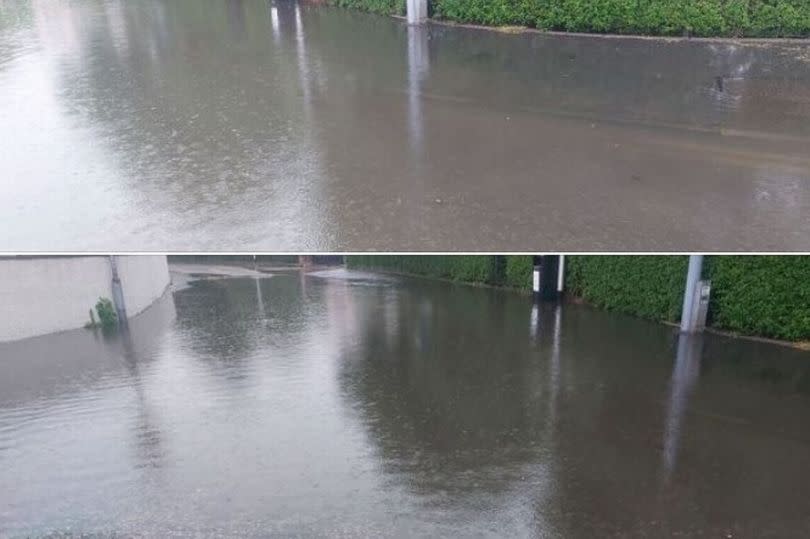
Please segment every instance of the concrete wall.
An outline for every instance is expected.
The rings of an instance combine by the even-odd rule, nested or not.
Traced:
[[[89,320],[89,311],[101,297],[112,298],[110,262],[107,256],[54,256],[50,257],[0,257],[0,341],[9,341],[83,327]],[[128,314],[130,318],[141,312],[163,295],[170,281],[166,256],[119,256],[118,260],[119,272]]]
[[[120,256],[118,260],[119,279],[121,279],[128,316],[132,317],[144,310],[163,294],[170,282],[170,276],[166,256]]]

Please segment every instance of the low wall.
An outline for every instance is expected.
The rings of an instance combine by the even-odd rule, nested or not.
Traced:
[[[16,257],[0,258],[0,341],[9,341],[83,327],[89,320],[89,311],[101,297],[112,298],[110,262],[108,256],[55,256],[51,257]],[[170,281],[166,256],[118,256],[118,266],[128,315],[132,317],[141,312],[163,295]]]

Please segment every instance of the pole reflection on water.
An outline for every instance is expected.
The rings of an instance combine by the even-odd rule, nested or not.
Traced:
[[[278,12],[278,8],[276,7],[275,2],[272,2],[270,8],[270,14],[272,34],[274,42],[278,45],[281,39]]]
[[[802,352],[703,336],[712,368],[701,375],[700,391],[695,391],[702,347],[682,338],[673,368],[670,328],[577,305],[529,305],[526,296],[499,291],[339,270],[191,281],[172,294],[171,302],[132,319],[129,332],[105,339],[84,330],[0,345],[0,484],[15,486],[0,490],[0,535],[35,535],[64,531],[152,536],[179,535],[571,536],[704,534],[800,536],[808,529],[810,451],[804,428],[810,419],[810,399],[787,386],[764,386],[756,375],[760,364],[779,366],[786,380],[806,379],[807,361]]]
[[[549,377],[550,392],[548,421],[549,423],[549,435],[552,436],[557,416],[557,405],[560,386],[560,376],[561,372],[560,357],[560,350],[562,306],[558,304],[554,309],[551,350],[550,358],[551,362]]]
[[[296,48],[298,68],[302,93],[303,107],[307,124],[309,125],[312,120],[312,94],[311,89],[312,81],[312,77],[309,66],[310,59],[307,53],[305,31],[301,15],[301,7],[299,3],[295,3],[295,30]]]
[[[258,275],[254,277],[256,285],[256,293],[258,309],[258,313],[261,320],[265,320],[266,316],[264,304],[264,301],[262,297],[261,284],[262,277]]]
[[[429,48],[429,29],[423,25],[408,25],[407,30],[408,78],[408,121],[410,146],[414,162],[419,164],[424,158],[424,129],[422,103],[422,82],[429,74],[430,65]]]
[[[701,358],[703,342],[703,336],[699,334],[680,333],[678,337],[677,350],[670,386],[670,392],[668,401],[663,446],[663,456],[665,476],[668,480],[675,468],[677,460],[679,441],[682,435],[682,425],[691,395],[700,376]]]
[[[561,361],[560,357],[562,322],[562,305],[558,303],[552,305],[548,304],[543,305],[537,301],[533,301],[530,316],[530,333],[532,342],[538,345],[541,338],[541,332],[544,328],[550,330],[549,359],[549,367],[547,379],[548,393],[549,397],[548,402],[547,428],[549,437],[553,436],[554,427],[556,423],[558,398],[561,380]],[[543,316],[552,318],[550,327],[543,323]],[[549,309],[553,310],[549,313]]]
[[[151,406],[145,393],[141,370],[141,363],[144,359],[139,357],[129,324],[120,327],[118,335],[123,351],[123,362],[130,377],[137,401],[137,425],[133,433],[137,437],[134,445],[140,452],[138,459],[142,466],[148,466],[154,468],[162,467],[163,452],[161,440],[161,433],[151,410]]]

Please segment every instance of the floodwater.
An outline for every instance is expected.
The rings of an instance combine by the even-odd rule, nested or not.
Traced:
[[[440,283],[333,270],[322,273],[195,280],[187,275],[175,280],[178,290],[132,321],[129,335],[106,337],[82,330],[0,345],[0,536],[95,533],[157,537],[262,536],[367,537],[412,536],[633,537],[810,537],[810,354],[795,349],[710,336],[680,341],[673,328],[575,305],[532,307],[530,298],[520,294]]]
[[[807,43],[751,43],[645,40],[507,33],[436,25],[410,29],[401,20],[280,0],[4,0],[0,10],[0,248],[23,250],[469,250],[810,250],[810,59]]]

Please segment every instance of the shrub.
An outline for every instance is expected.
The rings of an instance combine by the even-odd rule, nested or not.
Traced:
[[[98,301],[95,306],[101,327],[105,329],[109,329],[117,326],[118,320],[116,311],[110,299],[101,297]]]
[[[772,256],[719,256],[709,258],[709,274],[712,281],[713,289],[710,308],[713,326],[743,333],[796,341],[810,339],[810,257]]]
[[[688,257],[682,256],[573,256],[566,258],[566,287],[569,292],[584,299],[588,302],[605,309],[631,314],[642,317],[662,321],[677,321],[680,317]]]
[[[532,280],[533,264],[531,256],[506,256],[506,267],[504,284],[510,287],[525,290],[530,290],[532,286]]]
[[[495,284],[501,284],[503,280],[502,273],[498,271],[499,263],[497,257],[486,256],[386,256],[368,255],[370,256],[353,256],[347,257],[347,266],[392,271],[448,279],[461,282]]]
[[[366,11],[386,15],[404,14],[406,9],[406,4],[405,0],[331,0],[333,5],[340,7],[357,9],[362,11]]]

